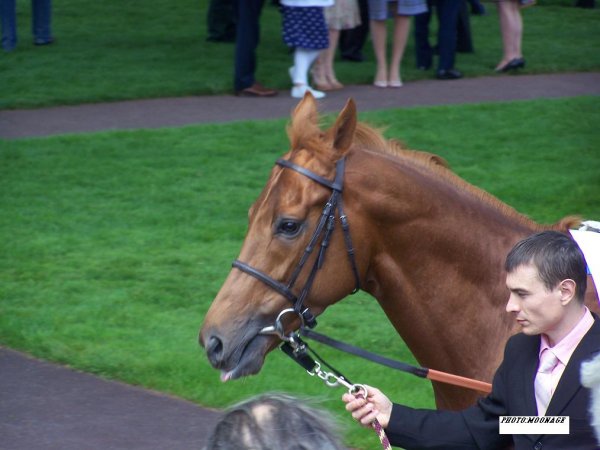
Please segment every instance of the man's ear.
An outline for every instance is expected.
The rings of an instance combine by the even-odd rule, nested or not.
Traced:
[[[576,290],[576,284],[574,280],[570,279],[565,279],[559,283],[558,288],[559,289],[561,298],[560,299],[562,305],[565,306],[572,300],[575,298]]]

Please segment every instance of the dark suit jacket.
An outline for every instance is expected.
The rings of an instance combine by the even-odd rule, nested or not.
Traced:
[[[386,433],[393,445],[411,449],[485,449],[500,449],[514,443],[516,450],[528,449],[541,450],[553,449],[560,450],[590,450],[599,448],[595,439],[589,414],[590,391],[580,384],[580,364],[600,351],[600,320],[594,315],[594,324],[574,351],[554,393],[547,411],[548,416],[570,416],[570,435],[499,435],[499,416],[537,416],[534,388],[534,379],[537,371],[540,336],[515,335],[508,340],[505,348],[504,359],[494,377],[492,392],[474,406],[462,411],[444,411],[418,410],[395,404]]]

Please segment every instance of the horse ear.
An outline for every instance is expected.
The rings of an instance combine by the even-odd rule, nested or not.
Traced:
[[[288,125],[287,130],[292,149],[299,148],[311,138],[319,135],[320,131],[318,123],[319,117],[316,101],[311,93],[307,91],[303,98],[292,112],[291,117],[291,121]]]
[[[308,90],[302,99],[294,109],[291,115],[292,121],[293,122],[301,123],[305,124],[309,123],[313,125],[317,125],[319,116],[318,115],[318,111],[316,101],[313,95]]]
[[[357,122],[357,112],[355,103],[353,99],[349,99],[333,125],[327,132],[327,138],[332,144],[333,149],[336,153],[336,159],[343,157],[348,151],[353,141]]]

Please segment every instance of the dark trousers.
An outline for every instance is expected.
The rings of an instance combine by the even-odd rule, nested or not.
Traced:
[[[255,83],[256,59],[256,52],[260,39],[260,16],[264,2],[264,0],[237,0],[237,19],[236,42],[234,72],[234,87],[237,92],[251,86]]]
[[[236,5],[236,1],[232,0],[210,0],[207,13],[207,40],[219,42],[231,42],[235,40],[235,36],[236,24],[235,25],[236,15],[235,11]]]
[[[448,70],[454,67],[457,39],[457,26],[459,13],[464,0],[428,0],[428,12],[421,14],[415,16],[415,46],[416,50],[417,66],[428,68],[432,65],[433,57],[433,49],[429,43],[429,25],[431,17],[432,7],[435,7],[439,26],[438,30],[437,43],[439,54],[438,70]]]
[[[456,51],[464,53],[472,53],[474,50],[470,26],[470,16],[468,6],[466,1],[462,0],[457,22],[457,40]]]
[[[362,50],[368,36],[369,30],[368,0],[358,0],[361,19],[361,25],[349,30],[342,30],[340,34],[339,45],[340,51],[342,58],[352,60],[359,61],[363,60]]]
[[[49,42],[52,38],[51,27],[51,17],[52,7],[51,0],[31,0],[32,16],[32,32],[34,39],[34,43],[40,44]],[[0,0],[0,15],[2,31],[2,46],[5,50],[9,51],[15,48],[17,41],[16,0]]]

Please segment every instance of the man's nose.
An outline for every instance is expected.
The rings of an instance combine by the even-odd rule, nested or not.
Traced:
[[[514,296],[515,295],[511,294],[506,305],[506,311],[510,313],[511,312],[516,312],[520,311],[518,303],[514,298]]]

